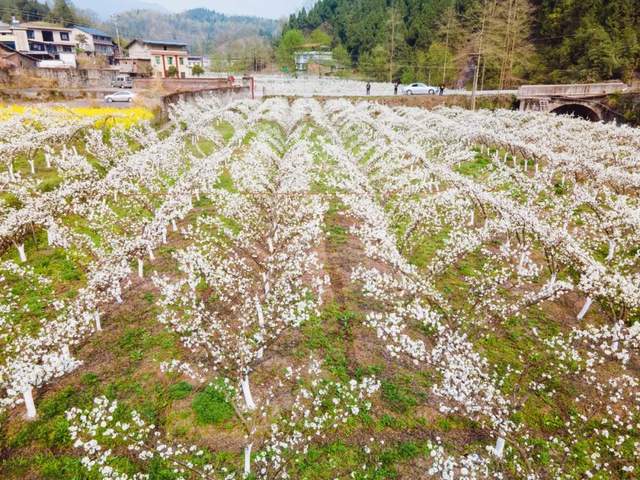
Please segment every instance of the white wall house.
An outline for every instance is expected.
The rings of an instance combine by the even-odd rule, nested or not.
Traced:
[[[72,38],[76,46],[81,50],[90,55],[104,56],[112,59],[115,54],[113,40],[110,35],[100,30],[94,28],[74,25],[72,29]]]
[[[176,78],[184,78],[191,77],[191,70],[188,65],[188,52],[186,43],[171,41],[163,41],[134,39],[127,45],[126,49],[129,58],[136,59],[150,59],[153,76],[163,78],[168,78],[171,67],[175,68],[177,73]]]
[[[71,36],[72,30],[61,26],[45,22],[33,22],[21,23],[13,22],[10,24],[0,23],[0,42],[21,53],[35,58],[44,60],[53,59],[59,59],[62,53],[74,54],[75,46]]]

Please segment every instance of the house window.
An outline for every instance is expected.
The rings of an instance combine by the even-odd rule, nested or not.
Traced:
[[[184,65],[184,58],[182,57],[180,57],[179,60],[180,65]]]
[[[161,57],[159,56],[155,56],[155,61],[156,65],[160,65],[161,61]]]
[[[60,32],[60,35],[61,41],[69,41],[69,34],[66,32]]]
[[[173,65],[173,57],[168,57],[168,63],[169,65]]]
[[[63,52],[72,52],[72,48],[69,46],[63,46],[62,48]]]
[[[51,31],[42,31],[42,33],[43,41],[48,42],[53,42],[53,32]]]
[[[29,39],[33,39],[35,38],[35,34],[33,30],[27,30],[27,38]]]

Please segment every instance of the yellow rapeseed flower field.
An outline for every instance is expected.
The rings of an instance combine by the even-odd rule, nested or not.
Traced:
[[[83,118],[95,118],[97,127],[117,125],[127,127],[137,124],[143,121],[149,121],[153,119],[154,115],[152,111],[143,107],[116,108],[114,107],[71,107],[57,106],[47,107],[23,105],[17,105],[0,105],[0,121],[6,120],[14,115],[22,115],[30,111],[37,115],[43,114],[47,112],[52,112],[57,115],[73,117],[75,116]]]

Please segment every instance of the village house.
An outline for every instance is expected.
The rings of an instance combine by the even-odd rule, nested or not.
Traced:
[[[0,69],[18,69],[22,70],[37,67],[37,60],[33,58],[21,53],[1,42],[0,43]]]
[[[125,47],[128,53],[128,58],[133,59],[143,59],[150,60],[152,72],[155,77],[167,78],[171,76],[171,71],[175,72],[174,76],[177,78],[185,78],[191,76],[191,71],[188,67],[188,56],[187,44],[181,42],[134,39]]]
[[[61,54],[73,54],[75,45],[71,37],[71,29],[45,22],[37,22],[19,23],[15,21],[9,24],[5,23],[0,23],[0,43],[8,47],[21,53],[40,60],[59,59]]]
[[[73,53],[75,45],[71,37],[72,29],[45,22],[30,22],[19,24],[19,28],[16,32],[25,32],[28,45],[28,51],[18,50],[35,58],[50,59],[58,59],[62,53]]]
[[[96,56],[105,56],[111,64],[115,55],[115,48],[112,37],[108,34],[98,29],[85,26],[74,25],[72,28],[72,39],[78,49],[89,55]]]

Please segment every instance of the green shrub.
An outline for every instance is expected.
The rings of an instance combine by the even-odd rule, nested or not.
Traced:
[[[198,423],[203,424],[219,424],[232,418],[234,414],[234,410],[230,403],[226,401],[225,397],[221,389],[214,386],[208,386],[204,391],[197,394],[192,404],[196,417]]]
[[[182,381],[177,383],[170,386],[168,390],[168,395],[170,399],[175,400],[180,400],[186,398],[192,392],[193,388],[190,384],[184,381]]]

